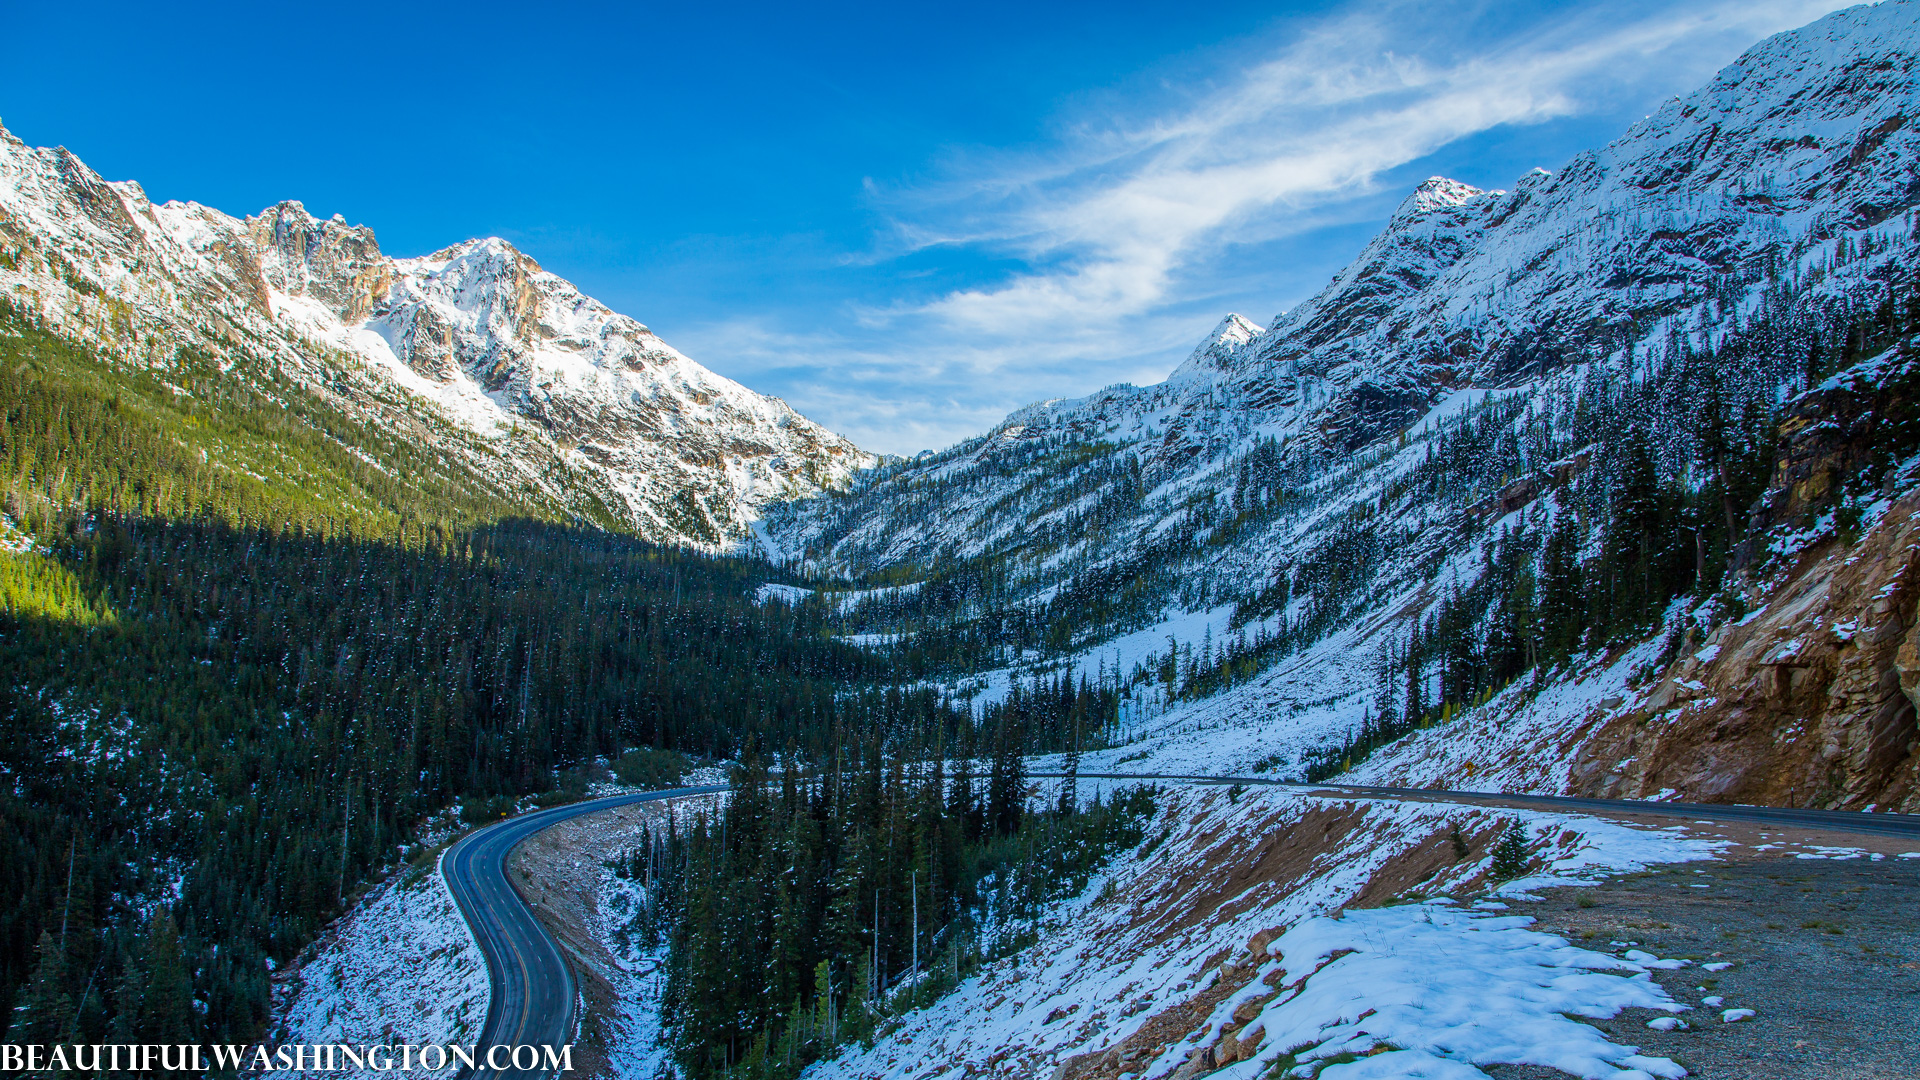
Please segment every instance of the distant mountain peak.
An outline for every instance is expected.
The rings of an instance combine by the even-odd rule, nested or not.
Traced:
[[[1392,216],[1394,220],[1416,217],[1440,210],[1456,208],[1484,195],[1495,194],[1446,177],[1434,176],[1423,182],[1401,203]]]
[[[65,149],[34,149],[6,133],[0,148],[0,294],[28,303],[30,318],[103,354],[163,367],[182,348],[222,360],[224,370],[270,370],[375,426],[393,425],[409,439],[424,437],[421,415],[433,418],[449,436],[443,450],[496,477],[503,490],[619,520],[652,539],[720,548],[741,535],[769,500],[815,494],[878,460],[775,399],[723,378],[674,350],[640,323],[605,307],[498,236],[461,241],[424,258],[394,259],[382,252],[373,230],[336,215],[318,219],[298,200],[283,200],[241,220],[190,202],[154,207],[133,182],[109,183]]]
[[[1169,382],[1200,371],[1228,369],[1245,346],[1264,332],[1263,328],[1236,313],[1228,313],[1169,378]]]

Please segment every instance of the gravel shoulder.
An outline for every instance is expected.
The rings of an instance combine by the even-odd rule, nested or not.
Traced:
[[[1691,827],[1730,842],[1724,862],[1686,864],[1615,878],[1597,886],[1542,889],[1538,903],[1515,904],[1516,911],[1538,918],[1537,928],[1616,955],[1634,947],[1664,958],[1690,958],[1691,966],[1653,974],[1675,999],[1695,1007],[1680,1015],[1686,1026],[1666,1033],[1645,1026],[1659,1014],[1636,1009],[1596,1025],[1645,1053],[1672,1058],[1700,1080],[1755,1080],[1796,1077],[1830,1080],[1911,1080],[1920,1074],[1920,858],[1900,857],[1918,845],[1908,842],[1877,842],[1857,836],[1700,825]],[[1507,1066],[1488,1070],[1501,1080],[1548,1080],[1564,1074],[1538,1068]],[[1724,1009],[1753,1009],[1751,1018],[1727,1024]],[[1731,965],[1709,973],[1705,965]]]

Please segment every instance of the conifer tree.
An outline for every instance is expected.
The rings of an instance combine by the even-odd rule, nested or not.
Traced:
[[[1506,880],[1520,876],[1525,871],[1528,854],[1526,835],[1517,822],[1510,825],[1494,848],[1490,866],[1490,875],[1497,880]]]
[[[191,975],[182,941],[169,909],[157,908],[149,922],[145,945],[146,983],[139,1010],[140,1024],[146,1042],[173,1044],[196,1042],[198,1037]]]
[[[1550,528],[1542,555],[1539,579],[1538,632],[1544,657],[1550,662],[1570,655],[1578,645],[1579,635],[1584,622],[1585,608],[1577,559],[1578,540],[1575,526],[1559,515]]]
[[[36,948],[37,962],[26,988],[15,1005],[11,1025],[6,1029],[11,1043],[48,1045],[67,1041],[73,1030],[74,1008],[65,986],[67,976],[65,950],[48,930],[42,930]]]

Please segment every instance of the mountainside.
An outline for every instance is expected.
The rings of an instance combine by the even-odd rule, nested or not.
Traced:
[[[1791,782],[1771,756],[1748,751],[1687,775],[1630,784],[1574,779],[1621,740],[1594,740],[1607,715],[1672,723],[1702,695],[1653,692],[1677,654],[1785,597],[1798,560],[1868,542],[1916,480],[1911,395],[1920,137],[1907,121],[1920,105],[1920,3],[1895,0],[1841,12],[1760,43],[1698,91],[1669,102],[1613,143],[1499,193],[1436,178],[1419,186],[1370,245],[1317,296],[1263,328],[1230,315],[1164,383],[1030,405],[981,438],[866,473],[851,491],[774,508],[764,535],[772,553],[871,590],[836,596],[854,632],[886,635],[959,694],[994,704],[1039,673],[1070,672],[1108,687],[1118,700],[1096,759],[1323,776],[1356,766],[1376,747],[1433,725],[1392,759],[1426,781],[1817,803],[1917,805],[1913,704],[1875,658],[1855,677],[1879,687],[1858,701],[1819,698],[1839,727],[1859,708],[1874,716],[1873,755],[1827,754]],[[1903,585],[1867,600],[1871,624],[1904,635],[1915,608]],[[1478,756],[1441,751],[1489,724],[1498,729]],[[991,672],[967,649],[998,643]]]
[[[816,494],[876,459],[784,405],[714,374],[677,352],[636,321],[611,311],[500,239],[471,240],[418,259],[391,259],[381,252],[370,228],[311,217],[299,203],[285,202],[242,220],[196,204],[152,204],[135,182],[108,183],[65,149],[32,149],[0,129],[0,294],[12,313],[129,371],[171,382],[183,395],[211,390],[187,385],[190,369],[215,382],[231,378],[282,403],[291,395],[311,398],[470,475],[469,483],[544,516],[590,520],[657,540],[715,547],[738,535],[767,500]],[[389,467],[378,446],[353,449]]]

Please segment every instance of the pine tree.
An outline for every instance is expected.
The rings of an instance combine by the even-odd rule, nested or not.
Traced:
[[[1542,555],[1539,579],[1538,634],[1544,661],[1550,663],[1566,658],[1578,645],[1584,622],[1583,595],[1577,557],[1578,540],[1576,528],[1563,516],[1557,516],[1549,532]]]
[[[65,951],[49,931],[42,929],[37,946],[37,962],[27,986],[15,1007],[8,1033],[9,1042],[46,1045],[67,1041],[73,1027],[74,1009],[65,987],[67,976]]]
[[[1060,788],[1058,812],[1064,816],[1072,813],[1078,808],[1077,787],[1077,777],[1080,755],[1077,732],[1064,759],[1063,772]]]
[[[1510,825],[1494,849],[1490,866],[1490,875],[1497,880],[1508,880],[1519,876],[1525,872],[1529,854],[1526,836],[1518,822]]]
[[[1657,604],[1664,599],[1663,557],[1667,549],[1660,487],[1651,445],[1642,426],[1628,426],[1623,450],[1625,460],[1616,491],[1609,540],[1615,583],[1610,629],[1616,632],[1643,626]]]
[[[163,908],[155,911],[148,925],[145,948],[147,980],[140,1006],[140,1024],[148,1042],[173,1044],[195,1042],[197,1038],[192,979],[183,945],[170,911]]]
[[[1426,712],[1422,643],[1418,621],[1416,620],[1410,632],[1406,648],[1406,680],[1404,725],[1409,729],[1417,725]],[[1383,716],[1382,723],[1390,722],[1391,718]]]

